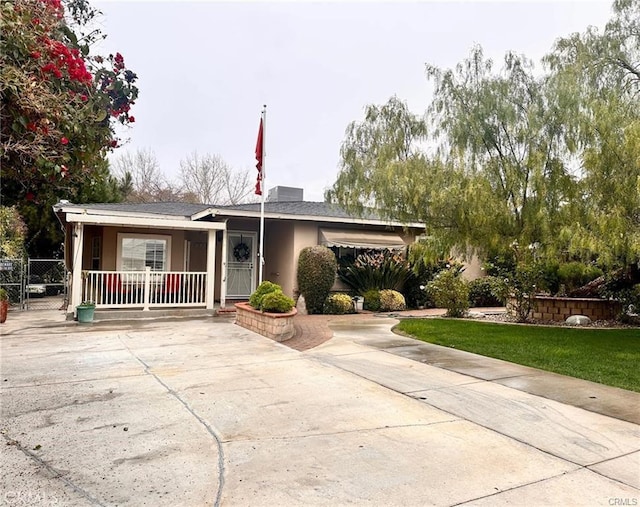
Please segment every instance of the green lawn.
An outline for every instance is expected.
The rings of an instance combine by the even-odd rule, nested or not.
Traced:
[[[640,329],[627,329],[575,328],[500,324],[469,320],[437,319],[405,319],[395,329],[423,341],[467,351],[541,369],[626,389],[640,392]]]

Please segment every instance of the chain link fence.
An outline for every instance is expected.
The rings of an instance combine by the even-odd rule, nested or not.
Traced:
[[[24,305],[24,281],[26,274],[26,263],[21,259],[16,259],[2,258],[0,261],[0,287],[6,290],[9,298],[10,307],[15,308],[22,309]]]
[[[63,261],[59,259],[29,259],[25,261],[21,259],[0,259],[0,286],[8,292],[11,308],[24,310],[53,309],[62,309],[67,303],[67,272]]]

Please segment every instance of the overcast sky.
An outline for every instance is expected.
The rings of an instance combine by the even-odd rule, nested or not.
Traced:
[[[603,27],[611,13],[611,1],[495,1],[347,2],[191,2],[109,1],[91,2],[104,13],[101,24],[108,37],[98,52],[122,52],[128,67],[139,75],[140,97],[132,111],[137,121],[124,133],[131,141],[116,154],[141,148],[153,150],[165,175],[176,177],[180,161],[192,152],[218,154],[233,168],[255,170],[254,152],[262,104],[267,104],[266,188],[279,185],[303,187],[305,200],[323,200],[323,190],[334,182],[339,168],[339,150],[348,123],[362,119],[365,105],[382,104],[394,95],[407,102],[412,111],[421,115],[429,105],[431,89],[423,71],[426,62],[450,69],[467,56],[473,44],[481,44],[487,56],[499,62],[508,50],[519,52],[538,62],[557,38],[593,26]]]

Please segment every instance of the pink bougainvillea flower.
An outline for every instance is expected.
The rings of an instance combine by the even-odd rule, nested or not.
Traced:
[[[133,123],[134,121],[135,123],[135,117],[133,116],[129,116],[129,122]]]
[[[66,145],[68,145],[69,141],[68,138],[64,137],[63,136],[60,140],[61,144]]]
[[[82,94],[81,93],[80,98],[83,102],[85,102],[89,99],[88,98],[86,94]]]
[[[35,59],[39,59],[41,57],[41,53],[38,51],[32,51],[30,54],[31,57]]]
[[[31,192],[27,192],[25,196],[25,198],[29,201],[33,201],[35,197],[35,195]]]

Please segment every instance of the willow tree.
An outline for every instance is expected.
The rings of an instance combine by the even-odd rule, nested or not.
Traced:
[[[381,214],[390,217],[409,213],[416,205],[410,197],[404,194],[415,179],[414,174],[424,174],[426,170],[426,160],[419,148],[419,143],[426,138],[426,122],[409,111],[407,105],[394,96],[387,103],[381,106],[369,105],[365,108],[364,121],[350,123],[345,132],[345,139],[340,149],[341,167],[337,180],[331,189],[326,192],[326,199],[339,202],[349,211],[361,214],[369,207],[376,206]],[[387,192],[382,192],[381,188],[386,188]]]
[[[369,204],[388,218],[423,221],[434,244],[484,255],[535,252],[537,256],[595,261],[604,267],[631,266],[640,271],[640,0],[615,0],[613,16],[601,33],[594,29],[559,40],[545,60],[546,73],[535,74],[531,63],[523,56],[507,53],[499,69],[484,56],[480,47],[473,48],[469,57],[451,70],[427,65],[427,76],[435,85],[433,99],[427,110],[428,123],[415,116],[396,98],[383,107],[369,106],[363,122],[350,124],[341,150],[342,164],[337,180],[326,196],[359,213]],[[438,147],[428,155],[423,146]]]
[[[484,58],[481,48],[475,47],[468,58],[453,70],[427,66],[427,76],[435,82],[434,99],[429,108],[435,127],[434,132],[440,143],[440,155],[462,170],[464,177],[473,183],[474,192],[458,203],[451,203],[469,209],[469,222],[457,225],[468,246],[484,254],[509,251],[511,245],[537,245],[539,255],[557,251],[557,233],[564,220],[564,205],[574,194],[575,182],[567,162],[567,150],[564,142],[565,120],[558,94],[547,78],[534,76],[532,63],[523,56],[507,53],[501,69],[495,72],[493,62]]]
[[[377,215],[387,219],[414,222],[432,223],[436,219],[442,224],[445,220],[443,213],[439,211],[439,204],[448,199],[442,197],[448,188],[449,169],[439,160],[428,156],[423,149],[428,138],[426,119],[412,113],[406,103],[393,96],[382,106],[370,105],[366,107],[363,121],[349,123],[340,151],[341,167],[336,183],[325,194],[326,200],[338,203],[347,210],[355,214],[364,215],[375,209]]]
[[[552,51],[545,59],[561,94],[572,99],[565,101],[573,119],[572,128],[567,131],[567,139],[580,161],[578,198],[573,202],[571,220],[561,232],[573,255],[595,259],[601,264],[611,267],[635,267],[636,272],[640,271],[640,143],[640,0],[617,0],[613,5],[613,16],[601,33],[595,27],[559,40]]]
[[[574,183],[563,161],[562,122],[553,115],[559,107],[545,80],[534,77],[529,62],[522,57],[507,53],[502,70],[494,73],[492,60],[484,59],[481,48],[474,48],[469,58],[452,70],[427,66],[427,76],[435,82],[434,99],[428,111],[433,128],[429,143],[439,148],[429,155],[426,150],[427,123],[410,113],[405,106],[395,98],[382,108],[368,106],[364,122],[350,124],[341,152],[342,166],[338,178],[328,196],[354,211],[361,211],[367,203],[391,219],[422,221],[430,237],[440,250],[455,247],[462,252],[488,254],[509,249],[512,243],[545,245],[560,222],[561,204],[573,190]]]

